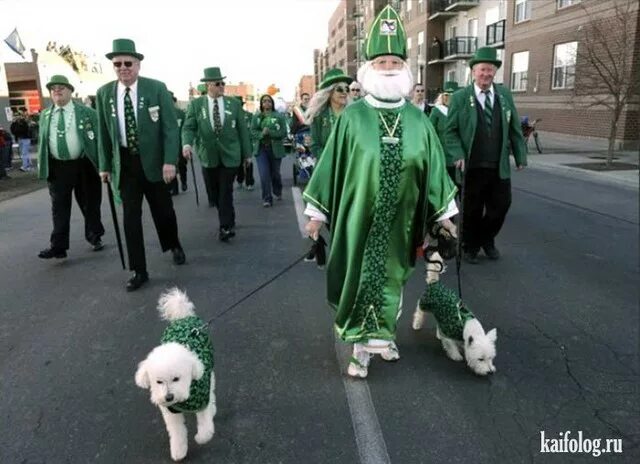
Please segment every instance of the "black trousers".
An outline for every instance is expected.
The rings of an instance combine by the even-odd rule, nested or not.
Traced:
[[[254,166],[252,161],[249,165],[245,165],[244,162],[238,167],[236,179],[239,184],[245,183],[246,186],[252,186],[255,184],[254,173]]]
[[[229,229],[235,226],[235,212],[233,204],[233,184],[238,168],[228,168],[221,165],[214,168],[202,168],[208,195],[210,205],[218,208],[219,225],[220,229]]]
[[[463,242],[465,250],[476,250],[485,245],[492,245],[503,224],[511,203],[511,184],[510,179],[500,179],[498,169],[474,168],[467,170],[465,178],[464,206],[463,217]]]
[[[146,262],[142,221],[142,202],[143,196],[147,200],[163,252],[180,246],[178,235],[177,221],[170,193],[164,182],[151,182],[146,179],[139,155],[131,155],[126,148],[120,146],[121,161],[120,184],[120,192],[123,204],[123,222],[130,269],[137,272],[146,272]]]
[[[50,239],[51,248],[62,250],[69,250],[69,240],[70,220],[73,194],[85,220],[85,239],[90,243],[95,243],[103,236],[105,231],[101,219],[100,210],[102,191],[102,183],[91,161],[85,157],[74,160],[61,161],[51,157],[48,161],[49,165],[48,186],[51,199],[53,227]]]
[[[181,185],[186,186],[187,184],[187,160],[183,157],[181,151],[178,155],[177,170],[177,176],[168,184],[170,192],[178,193],[178,177],[180,180]]]

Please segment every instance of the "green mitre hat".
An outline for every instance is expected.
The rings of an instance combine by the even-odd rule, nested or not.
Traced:
[[[401,19],[396,11],[388,4],[378,15],[372,24],[367,39],[365,46],[365,53],[367,61],[382,55],[395,55],[405,60],[407,56],[406,46],[407,38],[405,30]]]

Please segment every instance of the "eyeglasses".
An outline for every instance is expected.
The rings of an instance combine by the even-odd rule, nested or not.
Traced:
[[[226,85],[225,82],[216,82],[213,84],[217,87],[224,86]]]
[[[423,93],[426,91],[423,89],[416,89],[415,92],[418,93]]]
[[[345,86],[337,86],[333,89],[337,92],[342,93],[347,93],[349,89]]]
[[[362,90],[359,88],[351,88],[350,91],[353,92],[359,92]]]
[[[132,67],[133,66],[133,62],[131,61],[125,61],[121,62],[119,61],[117,62],[113,62],[113,64],[115,68],[119,68],[123,65],[128,68]]]

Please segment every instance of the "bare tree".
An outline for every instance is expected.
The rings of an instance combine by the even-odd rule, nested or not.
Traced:
[[[586,22],[580,30],[576,64],[579,71],[575,74],[575,95],[578,105],[585,108],[606,107],[611,115],[608,140],[607,166],[611,166],[620,116],[625,107],[640,95],[640,78],[637,37],[638,13],[638,0],[614,0],[612,8],[603,8],[600,1],[584,1],[581,6],[587,18]]]

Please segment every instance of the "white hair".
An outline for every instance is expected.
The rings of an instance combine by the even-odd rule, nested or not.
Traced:
[[[365,92],[374,96],[380,99],[391,100],[398,100],[410,96],[413,88],[413,76],[407,63],[403,61],[403,68],[399,70],[375,70],[371,61],[367,61],[362,65],[358,71],[357,78]]]
[[[304,115],[306,125],[311,125],[316,116],[320,114],[329,104],[331,94],[336,85],[335,83],[324,89],[318,90],[309,101],[308,107]]]

